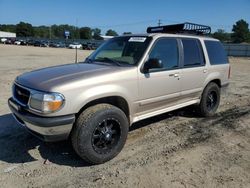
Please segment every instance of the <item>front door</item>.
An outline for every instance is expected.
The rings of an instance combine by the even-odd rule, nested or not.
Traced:
[[[156,40],[149,54],[148,59],[157,59],[162,61],[163,67],[158,69],[152,69],[147,72],[149,73],[139,73],[139,96],[140,98],[138,102],[138,108],[137,115],[141,115],[149,113],[155,111],[160,110],[177,103],[180,96],[180,87],[181,71],[179,68],[179,54],[178,41],[173,38],[161,38]]]

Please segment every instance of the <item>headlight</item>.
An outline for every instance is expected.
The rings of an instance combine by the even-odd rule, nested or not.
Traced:
[[[32,94],[31,95],[31,99],[30,97],[29,105],[32,110],[38,111],[42,113],[49,113],[57,111],[62,108],[62,107],[64,103],[64,99],[63,95],[62,95],[58,93],[34,93]]]

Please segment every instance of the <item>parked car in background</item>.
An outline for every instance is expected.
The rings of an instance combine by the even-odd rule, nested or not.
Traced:
[[[49,47],[49,41],[41,41],[41,47]]]
[[[40,47],[41,45],[41,41],[35,41],[34,44],[34,46]]]
[[[57,43],[55,42],[50,42],[49,45],[49,47],[58,47]]]
[[[61,42],[50,42],[49,47],[61,48],[65,48],[66,47],[65,43]]]
[[[5,44],[14,44],[15,40],[15,38],[8,38],[5,42]]]
[[[96,50],[99,46],[101,43],[91,42],[86,42],[82,44],[82,49],[85,50]]]
[[[28,41],[27,39],[27,45],[32,46],[34,46],[35,41],[33,39],[29,39]]]
[[[34,46],[41,47],[49,47],[49,42],[47,41],[35,41],[34,44]]]
[[[75,48],[79,49],[83,46],[79,43],[75,42],[71,44],[70,43],[68,47],[72,49],[77,49]]]
[[[7,41],[7,38],[1,38],[1,42],[4,43]]]
[[[17,40],[13,43],[16,45],[20,45],[21,43],[21,41],[19,40]]]
[[[20,40],[20,45],[27,45],[27,41],[25,40]]]
[[[88,42],[87,43],[83,43],[82,45],[82,49],[85,50],[93,50],[93,46],[92,43]]]

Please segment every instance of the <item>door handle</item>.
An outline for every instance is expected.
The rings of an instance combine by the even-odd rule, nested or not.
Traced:
[[[179,73],[172,73],[174,74],[169,74],[170,77],[179,77]]]
[[[203,73],[206,73],[207,71],[207,69],[205,69],[204,68]]]

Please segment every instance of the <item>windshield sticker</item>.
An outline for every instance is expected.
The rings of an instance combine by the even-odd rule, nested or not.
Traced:
[[[132,37],[127,41],[132,42],[145,42],[146,38],[147,37]]]

